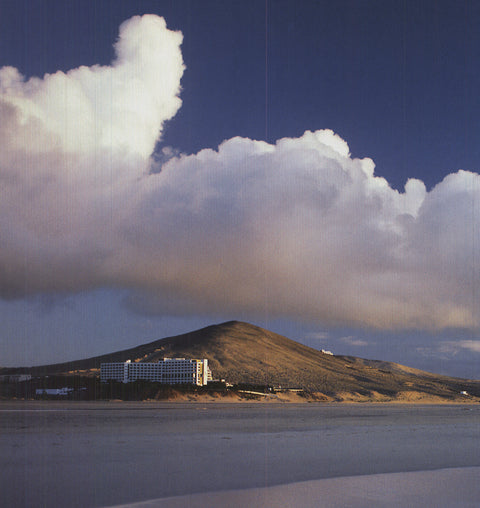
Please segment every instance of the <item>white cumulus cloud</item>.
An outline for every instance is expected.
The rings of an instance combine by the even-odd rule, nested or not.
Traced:
[[[422,181],[410,178],[403,192],[394,191],[386,180],[375,175],[373,160],[352,158],[347,142],[330,130],[308,131],[298,138],[283,138],[274,144],[237,137],[224,141],[217,150],[207,149],[188,156],[167,147],[156,162],[164,165],[150,173],[150,158],[165,121],[173,116],[180,106],[180,80],[184,69],[180,48],[182,35],[168,30],[163,19],[153,16],[135,17],[121,25],[116,58],[110,67],[81,68],[25,81],[13,67],[0,70],[0,294],[6,299],[38,293],[71,292],[106,287],[129,289],[129,305],[141,312],[165,314],[193,313],[261,315],[267,307],[270,315],[308,319],[327,325],[356,325],[387,329],[479,328],[479,305],[473,295],[479,281],[480,175],[463,171],[451,174],[428,193]]]
[[[117,248],[114,241],[116,225],[127,215],[135,184],[142,175],[149,172],[149,158],[160,135],[165,121],[171,118],[180,106],[180,81],[184,68],[180,47],[183,35],[167,29],[163,18],[147,15],[133,18],[121,24],[118,39],[115,45],[116,57],[111,66],[82,67],[68,71],[25,80],[14,67],[0,68],[0,293],[5,297],[47,291],[75,291],[103,285],[102,267],[111,250]]]

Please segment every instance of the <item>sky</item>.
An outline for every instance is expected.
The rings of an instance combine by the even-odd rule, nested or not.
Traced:
[[[318,349],[398,363],[459,377],[480,378],[480,232],[480,101],[479,97],[480,3],[472,1],[233,1],[25,1],[0,1],[0,366],[29,366],[84,358],[114,351],[232,319],[251,322]]]

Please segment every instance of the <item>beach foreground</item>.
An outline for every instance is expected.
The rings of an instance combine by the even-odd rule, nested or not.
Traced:
[[[407,472],[326,479],[296,483],[271,487],[195,494],[159,499],[124,505],[120,505],[114,508],[203,508],[207,506],[211,508],[246,508],[277,508],[281,507],[324,508],[346,507],[365,508],[386,507],[401,508],[419,506],[426,508],[470,508],[478,507],[480,502],[480,466],[470,468],[454,468],[430,471]]]
[[[43,508],[72,507],[143,506],[199,506],[330,506],[480,506],[480,495],[476,482],[480,472],[480,407],[476,405],[311,404],[212,403],[18,403],[0,404],[0,506]]]

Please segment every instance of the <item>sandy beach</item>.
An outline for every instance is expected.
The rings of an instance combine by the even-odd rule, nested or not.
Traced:
[[[476,508],[480,502],[480,467],[473,468],[456,468],[438,470],[345,477],[288,484],[265,488],[213,492],[151,500],[134,504],[118,505],[116,508],[203,508],[207,506],[211,508],[246,508],[276,508],[280,507],[323,508],[372,508],[379,507],[400,508],[411,507],[436,508]]]
[[[355,507],[396,506],[475,507],[480,505],[480,495],[477,484],[480,471],[480,407],[475,405],[260,403],[181,402],[30,402],[17,402],[0,403],[0,506],[28,506],[33,508],[130,506],[134,507],[221,506]]]

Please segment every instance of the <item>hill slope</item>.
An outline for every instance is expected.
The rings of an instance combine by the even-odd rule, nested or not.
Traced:
[[[346,356],[331,356],[259,327],[246,323],[232,321],[214,325],[182,335],[162,339],[127,350],[88,359],[54,365],[15,370],[40,375],[78,371],[91,371],[99,368],[102,362],[134,361],[155,362],[166,357],[208,358],[214,378],[223,378],[232,383],[250,383],[299,388],[348,399],[350,395],[395,397],[415,399],[419,396],[440,397],[450,399],[459,398],[460,391],[467,390],[471,395],[480,396],[480,381],[471,381],[436,375],[387,362],[367,360]]]

